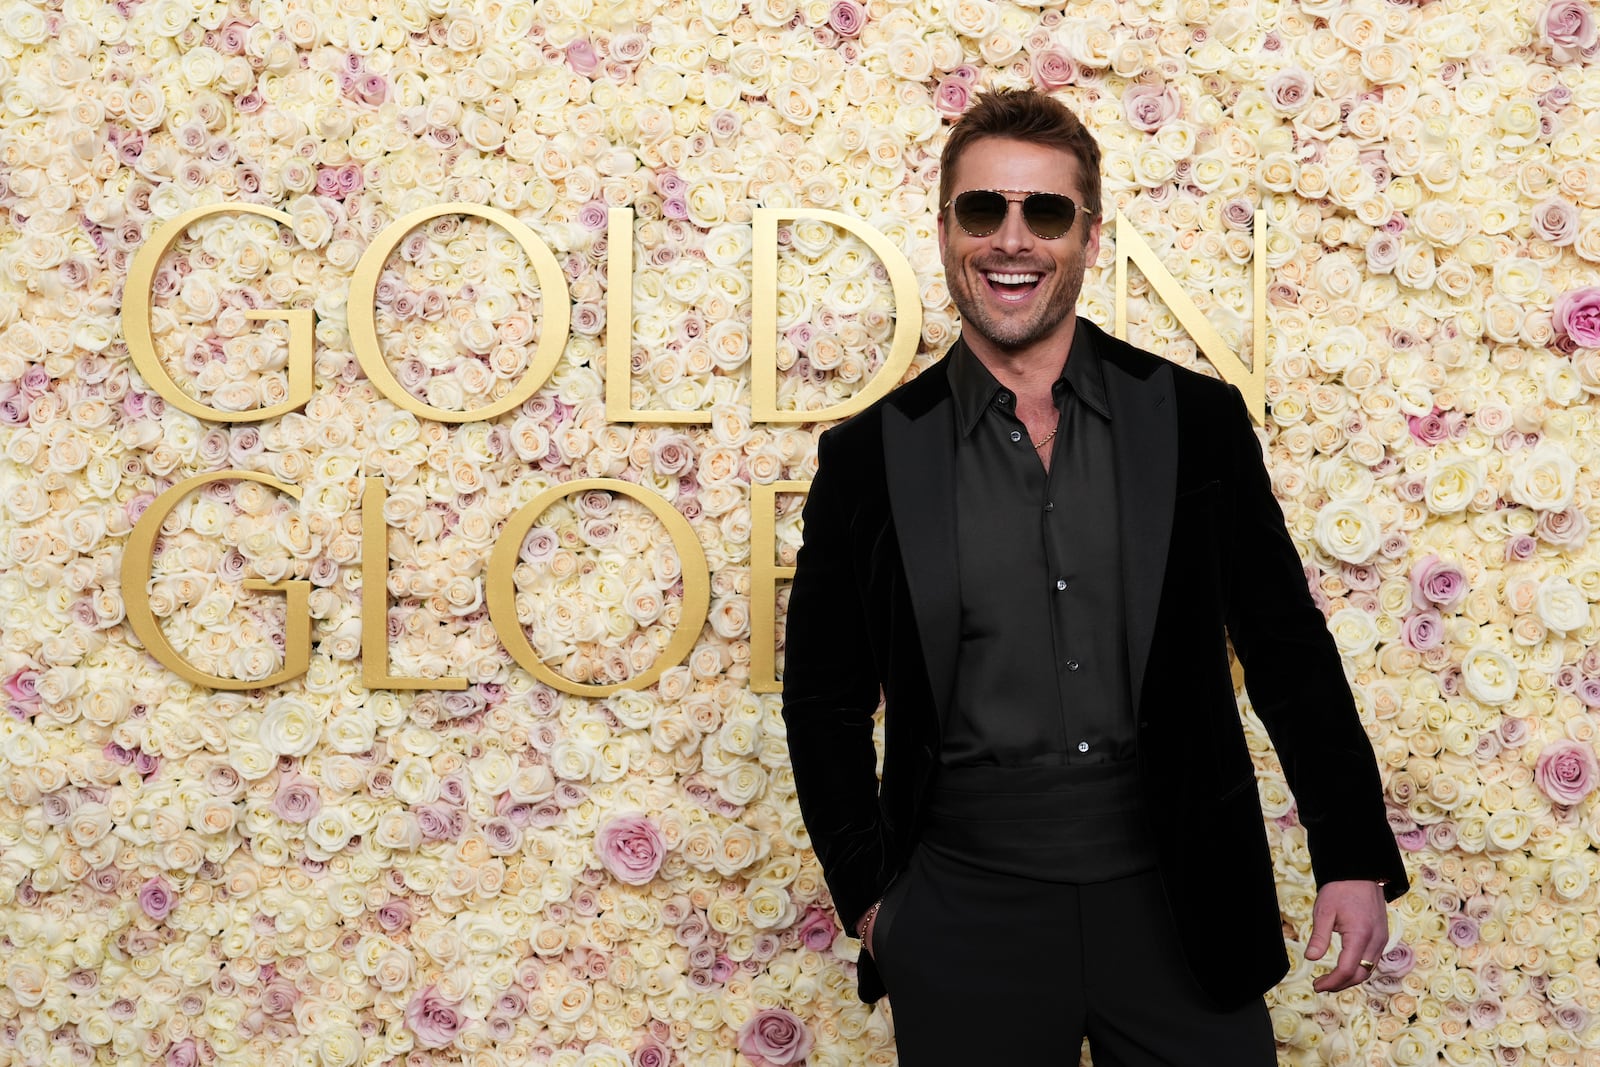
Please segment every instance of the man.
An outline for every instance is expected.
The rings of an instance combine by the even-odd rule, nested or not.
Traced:
[[[1311,600],[1238,391],[1112,339],[1073,310],[1100,239],[1099,147],[1069,109],[1041,93],[986,94],[953,129],[943,152],[938,230],[947,281],[964,331],[943,362],[821,438],[788,615],[784,710],[799,802],[840,916],[865,943],[858,976],[864,1001],[889,993],[902,1064],[1075,1063],[1085,1034],[1098,1064],[1273,1064],[1274,1040],[1262,996],[1288,969],[1269,851],[1228,663],[1230,637],[1296,797],[1319,888],[1307,957],[1320,960],[1338,932],[1338,960],[1314,985],[1325,992],[1366,980],[1387,941],[1385,902],[1404,891],[1405,872],[1385,818],[1377,767],[1323,619]],[[871,733],[882,690],[886,750],[879,785]]]

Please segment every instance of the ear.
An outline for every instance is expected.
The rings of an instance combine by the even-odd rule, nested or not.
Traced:
[[[947,239],[946,229],[948,210],[940,210],[937,217],[936,226],[937,242],[941,260],[943,260]]]
[[[1086,266],[1094,266],[1098,259],[1102,227],[1102,220],[1097,216],[1090,225],[1085,246],[1084,262]]]

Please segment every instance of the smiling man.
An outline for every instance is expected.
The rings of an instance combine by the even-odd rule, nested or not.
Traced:
[[[801,810],[840,914],[865,944],[858,972],[863,1000],[889,995],[903,1065],[1015,1062],[1074,1065],[1086,1035],[1097,1065],[1272,1065],[1275,1044],[1262,996],[1288,969],[1269,850],[1228,661],[1229,638],[1294,791],[1319,887],[1307,957],[1321,959],[1339,934],[1337,959],[1315,988],[1331,992],[1366,979],[1387,941],[1385,902],[1404,891],[1405,872],[1385,817],[1377,768],[1322,616],[1312,602],[1238,391],[1115,340],[1077,316],[1074,304],[1101,237],[1098,145],[1070,110],[1042,93],[985,94],[951,131],[942,160],[939,235],[947,281],[964,326],[944,361],[822,438],[788,614],[784,712]],[[881,694],[886,747],[880,784],[871,733]]]

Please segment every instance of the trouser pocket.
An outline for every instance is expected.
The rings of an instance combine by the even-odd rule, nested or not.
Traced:
[[[896,921],[913,875],[913,869],[909,866],[898,873],[886,889],[874,923],[871,948],[873,961],[882,969]]]

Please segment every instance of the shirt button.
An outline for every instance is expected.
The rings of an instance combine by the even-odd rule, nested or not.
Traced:
[[[1044,507],[1045,512],[1052,512],[1054,507],[1053,502],[1047,502]]]
[[[1063,591],[1067,588],[1068,582],[1063,578],[1056,580],[1055,586],[1058,591]]]
[[[1080,741],[1077,746],[1079,753],[1087,753],[1090,747],[1087,741]]]
[[[1009,392],[1002,390],[997,395],[997,401],[1003,405],[1009,405],[1013,399],[1011,394]]]
[[[1015,443],[1021,441],[1023,436],[1020,431],[1014,430],[1010,432],[1010,440]]]
[[[1080,664],[1076,659],[1069,659],[1065,664],[1069,672],[1075,672],[1079,670]]]

